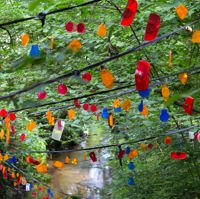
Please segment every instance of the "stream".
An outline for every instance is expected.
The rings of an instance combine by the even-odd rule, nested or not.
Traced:
[[[49,174],[52,176],[50,185],[55,191],[59,191],[68,194],[72,196],[78,196],[83,199],[102,199],[100,193],[104,186],[108,185],[111,180],[111,170],[108,166],[104,166],[108,162],[109,154],[104,150],[103,152],[99,150],[94,150],[97,157],[97,162],[93,163],[90,159],[89,154],[86,161],[83,156],[84,152],[79,152],[67,153],[59,155],[54,156],[53,159],[48,161],[48,165],[52,165],[54,161],[58,160],[64,162],[67,155],[71,160],[78,157],[78,164],[75,166],[71,164],[66,165],[64,169],[57,169],[52,167],[49,171]],[[102,140],[102,136],[101,132],[91,133],[86,137],[84,141],[81,142],[80,147],[75,148],[86,147],[90,147],[98,145],[102,145],[106,143],[106,139]]]

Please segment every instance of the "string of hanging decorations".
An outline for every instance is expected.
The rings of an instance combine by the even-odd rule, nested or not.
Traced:
[[[90,69],[92,69],[103,65],[104,64],[122,57],[128,54],[135,52],[153,44],[172,35],[173,35],[182,30],[188,29],[187,28],[187,27],[198,22],[200,18],[197,18],[197,19],[191,22],[184,26],[182,26],[176,29],[171,32],[164,34],[150,41],[145,42],[138,46],[113,56],[105,59],[101,61],[90,65],[81,69],[74,70],[63,75],[59,76],[55,78],[50,79],[46,81],[36,83],[31,86],[21,89],[17,91],[12,92],[9,94],[4,96],[0,96],[0,100],[11,98],[12,98],[17,95],[27,92],[36,88],[40,86],[49,84],[68,78],[72,76],[79,76],[81,72],[87,71]],[[61,84],[60,83],[58,90],[60,90],[61,95],[62,94],[67,92],[67,89],[65,85]],[[38,53],[38,46],[37,49],[36,51],[36,46],[33,47],[35,48],[31,50],[34,51],[34,53],[33,58],[35,55],[35,50],[36,52],[37,50],[36,56],[40,55],[39,51]]]

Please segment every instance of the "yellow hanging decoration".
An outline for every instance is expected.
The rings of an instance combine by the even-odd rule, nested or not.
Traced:
[[[114,81],[115,81],[115,79],[112,73],[108,70],[104,68],[104,69],[101,70],[101,79],[104,86],[109,89],[112,89]]]
[[[128,99],[124,101],[122,105],[122,108],[126,111],[127,111],[131,108],[131,104],[129,99]]]
[[[38,173],[47,173],[47,168],[46,164],[40,164],[36,166],[36,169]]]
[[[4,161],[6,161],[10,158],[9,157],[7,154],[3,156],[5,157],[4,158],[3,157]]]
[[[69,109],[71,110],[68,110],[68,116],[69,120],[72,120],[75,116],[75,111],[73,109]]]
[[[0,133],[0,138],[1,140],[4,139],[4,130],[2,129]]]
[[[182,4],[181,4],[176,8],[176,12],[179,18],[182,20],[186,17],[188,13],[188,9]]]
[[[163,85],[161,90],[163,99],[165,100],[163,101],[167,101],[170,95],[170,91],[167,85]]]
[[[65,163],[68,164],[70,163],[70,158],[67,156],[65,160]]]
[[[107,30],[107,29],[104,23],[102,23],[98,26],[97,35],[100,37],[105,37]]]
[[[73,51],[75,53],[79,51],[82,46],[82,45],[79,41],[78,39],[74,39],[67,47]]]
[[[115,108],[119,108],[120,106],[120,100],[118,99],[117,98],[113,104],[114,109]]]
[[[200,43],[200,30],[195,30],[192,35],[192,42],[195,43]]]
[[[54,39],[53,34],[50,39],[50,49],[53,50],[54,46]]]
[[[180,73],[178,76],[179,79],[182,84],[185,85],[187,83],[188,79],[188,74],[186,73]]]
[[[148,107],[145,105],[144,104],[143,109],[141,113],[141,115],[144,115],[142,116],[147,117],[149,113],[148,111]]]
[[[146,144],[142,143],[140,146],[140,147],[142,151],[146,151],[147,147]]]
[[[22,46],[26,47],[30,40],[29,36],[27,35],[29,34],[23,34],[21,38],[21,40]]]
[[[108,124],[111,129],[114,125],[113,113],[112,115],[112,113],[109,113],[108,120]]]
[[[77,165],[78,163],[78,159],[76,158],[75,157],[72,161],[73,166],[74,165]]]
[[[172,65],[172,51],[170,49],[169,53],[168,62],[169,67],[173,66]]]
[[[63,163],[59,161],[55,161],[53,164],[54,167],[59,168],[64,168],[64,163]]]
[[[32,131],[36,126],[36,124],[32,119],[27,126],[27,128],[26,126],[27,131]]]

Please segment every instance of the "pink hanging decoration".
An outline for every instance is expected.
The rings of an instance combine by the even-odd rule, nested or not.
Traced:
[[[149,41],[154,40],[157,36],[160,26],[160,16],[155,13],[151,13],[153,14],[150,14],[148,22],[146,29],[145,35],[144,38],[145,41]]]
[[[41,100],[45,99],[46,97],[46,92],[44,91],[39,91],[38,94],[38,99]]]
[[[26,136],[24,135],[26,134],[21,134],[20,139],[21,142],[24,142]]]
[[[137,63],[137,67],[135,72],[135,76],[136,90],[141,91],[146,91],[148,89],[149,85],[150,69],[150,63],[146,61],[142,60],[141,60]]]
[[[135,15],[136,14],[138,5],[136,0],[128,0],[128,2],[124,11],[122,15],[121,24],[123,26],[130,26],[134,19]]]
[[[68,92],[67,86],[63,84],[59,84],[58,87],[58,93],[64,95]]]

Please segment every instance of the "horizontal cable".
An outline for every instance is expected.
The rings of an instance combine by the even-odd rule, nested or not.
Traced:
[[[76,8],[87,6],[91,4],[96,3],[101,1],[103,0],[93,0],[88,2],[87,2],[74,6],[69,7],[56,10],[48,12],[49,13],[43,13],[45,16],[54,14],[62,12]],[[22,22],[29,21],[35,19],[39,19],[39,14],[40,14],[39,12],[38,16],[33,16],[31,17],[18,19],[4,23],[0,24],[0,27],[4,27],[9,25],[16,24]]]
[[[39,82],[33,85],[11,93],[7,95],[3,96],[0,96],[0,100],[11,98],[12,98],[17,95],[27,92],[42,85],[45,85],[53,83],[63,79],[71,77],[71,76],[79,74],[81,72],[86,71],[93,68],[98,67],[104,64],[114,60],[122,57],[126,55],[137,51],[153,44],[176,33],[184,29],[188,26],[193,24],[199,21],[200,18],[197,19],[186,25],[176,29],[170,33],[164,34],[161,36],[151,41],[142,43],[142,44],[136,47],[130,49],[124,52],[103,60],[99,62],[95,63],[83,68],[78,70],[74,70],[58,77],[47,80],[48,81]]]
[[[157,136],[153,136],[133,141],[120,143],[121,144],[113,144],[100,146],[84,148],[77,149],[61,150],[56,150],[48,151],[50,150],[42,151],[23,151],[22,153],[32,154],[36,153],[38,154],[43,153],[47,153],[51,154],[56,153],[69,153],[74,152],[89,151],[99,149],[101,149],[115,147],[126,145],[129,145],[138,143],[150,140],[155,139],[162,137],[168,136],[169,135],[173,135],[179,133],[183,133],[187,131],[199,127],[196,125],[194,126],[192,126],[180,129],[173,130],[168,132],[164,134],[161,134]],[[15,154],[15,152],[10,152],[10,154]]]
[[[37,108],[52,105],[58,104],[61,103],[68,102],[72,101],[76,99],[80,99],[87,98],[99,95],[101,95],[123,89],[135,86],[135,82],[134,84],[131,84],[120,87],[115,88],[110,90],[106,90],[90,94],[80,96],[69,98],[62,100],[54,102],[51,102],[43,104],[31,106],[18,109],[8,111],[11,112],[18,112],[35,108]],[[177,76],[178,74],[182,72],[187,72],[189,76],[190,75],[198,74],[200,71],[197,70],[200,70],[200,66],[198,66],[187,70],[181,71],[177,73],[171,74],[165,76],[161,76],[153,79],[149,82],[153,82],[158,80],[162,80],[166,78]],[[129,92],[134,92],[137,90],[132,90]],[[171,81],[172,81],[175,79],[173,78]],[[163,83],[161,82],[159,85],[160,85]],[[124,94],[126,94],[125,92]]]

